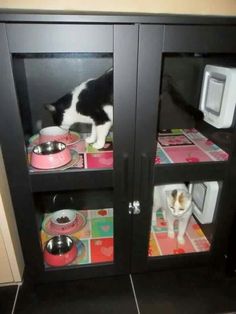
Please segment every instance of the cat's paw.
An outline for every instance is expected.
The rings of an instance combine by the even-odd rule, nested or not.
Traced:
[[[168,231],[168,237],[172,239],[176,236],[175,235],[174,231]]]
[[[177,239],[178,243],[183,245],[184,243],[185,245],[185,240],[183,236],[178,236]]]
[[[101,143],[97,142],[92,145],[95,149],[102,149],[104,147],[105,143]]]
[[[93,137],[90,136],[85,139],[86,143],[91,144],[95,142],[97,140]]]

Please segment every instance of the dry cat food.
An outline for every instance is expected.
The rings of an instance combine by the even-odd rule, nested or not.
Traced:
[[[70,221],[70,220],[67,216],[63,216],[61,217],[56,219],[58,223],[62,223],[60,224],[65,223],[71,222]]]

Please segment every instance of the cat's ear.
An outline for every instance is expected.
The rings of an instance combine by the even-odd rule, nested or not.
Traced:
[[[55,106],[51,104],[47,104],[43,106],[45,107],[44,108],[49,111],[51,112],[55,112],[56,110]]]
[[[171,195],[173,198],[174,200],[177,196],[177,190],[176,189],[172,191]]]
[[[180,194],[179,198],[179,202],[182,203],[187,202],[191,202],[192,200],[192,196],[188,191],[184,191]]]
[[[181,193],[179,196],[179,203],[182,204],[183,204],[185,199],[187,195],[183,195],[185,194],[182,192]]]
[[[191,201],[192,199],[192,194],[188,192],[186,192],[185,195],[186,198]]]

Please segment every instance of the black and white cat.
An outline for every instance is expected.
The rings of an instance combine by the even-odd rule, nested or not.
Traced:
[[[82,83],[70,92],[54,102],[45,106],[45,108],[51,112],[55,124],[63,128],[68,129],[75,123],[81,123],[92,124],[91,135],[86,140],[87,143],[92,144],[94,148],[99,149],[103,148],[105,143],[106,138],[113,124],[113,68],[111,68],[101,76],[95,79],[90,79]]]
[[[153,216],[157,210],[161,208],[163,213],[164,220],[166,220],[168,229],[168,235],[171,239],[175,237],[174,227],[174,223],[177,219],[178,223],[178,234],[177,239],[180,244],[184,244],[185,242],[184,237],[187,226],[190,218],[192,214],[192,198],[185,184],[171,184],[165,185],[155,186],[154,190],[153,199]]]

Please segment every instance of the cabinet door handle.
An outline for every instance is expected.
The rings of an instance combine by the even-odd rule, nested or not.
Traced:
[[[129,214],[133,214],[136,215],[140,214],[141,210],[140,207],[140,203],[137,199],[136,201],[130,202],[129,205]]]

